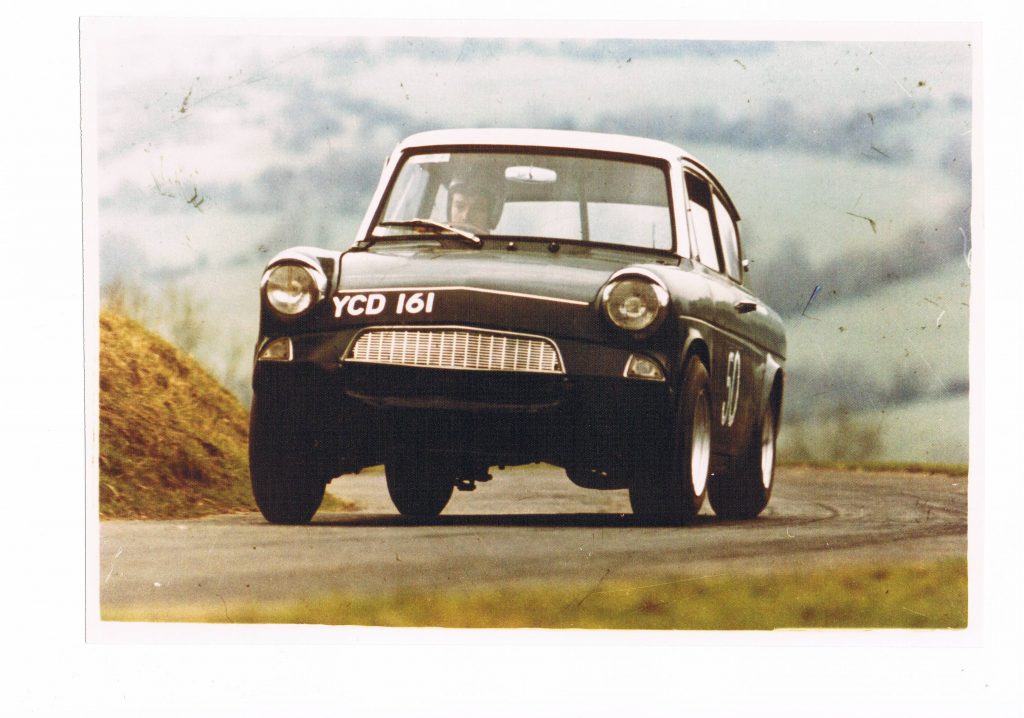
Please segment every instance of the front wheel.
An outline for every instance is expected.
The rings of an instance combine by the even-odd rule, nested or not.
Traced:
[[[435,517],[444,509],[451,497],[454,489],[455,477],[453,473],[445,469],[444,463],[437,458],[424,453],[417,452],[399,454],[389,457],[385,466],[385,474],[388,491],[393,503],[401,515],[416,517]]]
[[[251,485],[256,504],[267,521],[277,524],[304,524],[309,522],[321,504],[325,493],[326,481],[317,474],[314,442],[310,437],[295,428],[295,424],[259,402],[255,396],[252,402],[250,416],[249,458]]]
[[[699,512],[706,494],[711,456],[710,382],[706,367],[698,357],[691,357],[688,363],[673,427],[672,444],[650,470],[644,471],[633,480],[629,494],[632,509],[642,520],[675,525],[691,521]]]
[[[769,501],[774,483],[777,429],[775,408],[769,400],[762,416],[759,429],[745,452],[738,470],[734,475],[716,476],[711,482],[708,490],[710,503],[717,516],[724,519],[753,519],[761,513]]]

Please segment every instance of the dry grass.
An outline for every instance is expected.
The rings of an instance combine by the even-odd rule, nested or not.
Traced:
[[[219,513],[256,510],[249,488],[247,463],[248,411],[239,401],[210,376],[195,360],[134,322],[110,311],[100,314],[100,518],[184,518]]]
[[[965,628],[968,615],[967,561],[961,558],[925,564],[886,566],[854,566],[837,569],[764,575],[663,576],[644,581],[623,581],[590,587],[513,587],[465,592],[449,591],[440,586],[432,590],[406,590],[374,596],[330,594],[277,603],[243,603],[154,608],[140,607],[103,610],[103,620],[120,621],[323,624],[410,627],[513,628],[517,627],[706,630],[767,630],[787,628]]]

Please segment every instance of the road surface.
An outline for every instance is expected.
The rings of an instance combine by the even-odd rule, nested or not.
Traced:
[[[852,563],[911,562],[966,555],[967,509],[966,477],[850,472],[801,468],[779,468],[775,492],[765,513],[753,522],[715,520],[707,505],[696,523],[682,528],[642,527],[631,516],[626,492],[583,490],[572,485],[561,470],[539,464],[493,472],[496,478],[471,492],[457,492],[441,517],[424,522],[399,517],[391,504],[380,472],[334,480],[328,491],[357,502],[357,511],[317,514],[310,526],[270,526],[256,513],[174,521],[108,521],[100,523],[100,609],[176,606],[218,606],[233,602],[301,599],[329,592],[380,594],[408,588],[449,591],[539,584],[584,585],[623,579],[825,568]]]

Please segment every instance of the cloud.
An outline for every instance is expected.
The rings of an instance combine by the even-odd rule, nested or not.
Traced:
[[[292,153],[306,153],[317,144],[347,134],[355,133],[356,139],[348,143],[364,147],[368,138],[375,136],[382,129],[396,139],[433,126],[425,123],[406,112],[368,98],[360,97],[338,89],[322,89],[307,81],[289,84],[287,88],[288,98],[275,124],[274,141],[276,145]]]
[[[397,37],[376,44],[355,39],[324,53],[335,67],[351,68],[362,64],[371,66],[389,59],[409,58],[446,64],[493,60],[509,57],[559,57],[573,60],[622,62],[639,59],[680,59],[688,57],[719,58],[749,58],[771,53],[776,43],[756,41],[737,42],[725,41],[657,39],[563,39],[462,37],[440,38],[418,37]]]
[[[607,60],[630,61],[637,59],[650,59],[657,58],[680,59],[688,57],[701,57],[711,59],[730,59],[738,57],[748,58],[769,53],[775,48],[775,44],[770,42],[740,42],[693,40],[620,39],[590,41],[567,40],[558,42],[558,53],[564,57],[600,61]]]
[[[326,154],[303,166],[275,165],[268,167],[250,181],[211,186],[206,188],[212,200],[231,212],[283,213],[302,206],[312,212],[326,214],[360,213],[365,209],[380,174],[380,162],[383,155],[363,153],[348,153],[343,157],[336,154]]]
[[[915,103],[897,102],[837,115],[803,113],[792,101],[777,98],[761,108],[729,118],[720,106],[705,103],[686,111],[671,107],[646,107],[628,112],[603,114],[595,124],[599,131],[658,137],[686,145],[713,144],[760,150],[783,149],[796,150],[811,154],[842,155],[904,164],[915,159],[923,120],[945,112],[934,101],[922,100]]]

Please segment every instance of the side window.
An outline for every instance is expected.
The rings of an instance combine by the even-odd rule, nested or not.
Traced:
[[[700,262],[706,266],[716,271],[721,271],[721,267],[716,249],[713,226],[712,207],[712,198],[710,188],[705,181],[693,175],[686,173],[686,186],[689,199],[689,210],[695,234],[695,238]]]
[[[742,282],[739,254],[738,237],[734,221],[719,197],[716,193],[713,197],[713,202],[726,273],[737,282]]]

